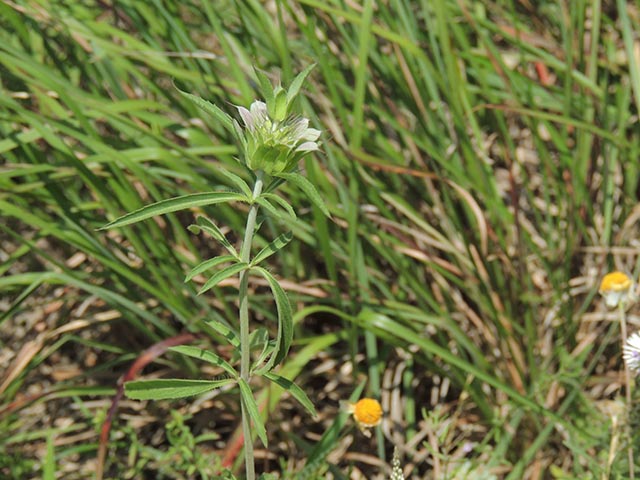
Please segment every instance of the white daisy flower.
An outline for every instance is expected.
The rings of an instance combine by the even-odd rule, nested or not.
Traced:
[[[623,348],[623,358],[629,370],[633,371],[637,373],[640,372],[640,333],[637,332],[628,337],[626,343]]]
[[[614,271],[604,276],[600,284],[599,293],[604,297],[606,305],[612,309],[620,304],[625,304],[634,299],[633,297],[634,285],[632,279],[625,273],[618,271]]]

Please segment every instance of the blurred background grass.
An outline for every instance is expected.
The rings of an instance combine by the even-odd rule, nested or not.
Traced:
[[[13,478],[87,478],[95,467],[97,433],[119,378],[139,353],[155,342],[184,331],[203,332],[203,319],[236,320],[233,281],[201,298],[194,295],[204,278],[184,284],[184,273],[201,260],[220,253],[210,240],[185,231],[194,215],[173,215],[115,232],[96,232],[106,222],[148,203],[181,194],[230,188],[221,168],[246,176],[235,160],[236,152],[229,134],[183,99],[173,85],[201,96],[234,114],[234,105],[248,105],[256,96],[254,66],[286,84],[309,63],[316,63],[299,110],[324,132],[323,153],[302,166],[330,207],[329,221],[293,189],[281,189],[300,213],[294,226],[267,218],[258,245],[289,228],[295,241],[273,263],[298,311],[296,343],[285,371],[307,391],[321,414],[313,420],[280,393],[264,391],[272,449],[262,453],[258,468],[291,477],[302,470],[319,478],[346,478],[350,473],[381,479],[394,444],[400,448],[406,478],[624,478],[627,467],[619,424],[621,372],[618,326],[595,295],[600,276],[610,268],[638,271],[638,116],[640,77],[637,35],[640,11],[636,2],[588,1],[340,1],[33,1],[0,2],[0,242],[0,361],[6,367],[0,387],[0,473]],[[201,475],[222,457],[240,418],[232,396],[221,392],[194,403],[124,403],[113,431],[107,470],[115,478],[188,478],[194,464]],[[371,441],[353,431],[313,449],[346,400],[363,380],[367,394],[381,399],[387,415],[382,428]],[[166,354],[145,372],[200,377],[213,374]],[[244,211],[226,206],[206,210],[234,241],[243,228]],[[275,314],[264,284],[252,282],[255,321],[269,329]],[[185,444],[199,458],[172,461]],[[632,309],[629,318],[632,330],[640,324]],[[225,352],[214,340],[207,346]]]

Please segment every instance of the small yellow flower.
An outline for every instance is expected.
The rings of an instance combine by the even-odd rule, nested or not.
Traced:
[[[621,303],[625,303],[631,299],[633,294],[633,280],[626,274],[619,271],[614,271],[604,276],[600,284],[599,293],[604,297],[606,305],[611,308],[615,307]]]
[[[355,420],[359,428],[366,436],[370,436],[370,433],[365,429],[377,426],[381,423],[383,413],[381,405],[377,400],[369,398],[364,398],[353,404],[348,404],[348,409],[349,413],[353,414]]]

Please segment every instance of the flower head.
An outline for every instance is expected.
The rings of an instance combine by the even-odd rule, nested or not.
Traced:
[[[628,337],[626,343],[623,348],[623,358],[629,370],[633,371],[637,373],[640,372],[640,333],[637,332]]]
[[[624,304],[632,299],[633,291],[633,280],[626,274],[619,271],[614,271],[604,276],[600,285],[599,292],[604,298],[607,306],[613,308],[620,304]]]
[[[254,170],[262,170],[268,174],[275,175],[293,170],[304,155],[319,149],[318,139],[321,133],[318,129],[309,128],[309,120],[303,117],[295,116],[290,116],[280,121],[274,119],[269,113],[267,104],[261,101],[254,101],[249,108],[237,107],[245,127],[245,132],[243,144],[247,166]]]
[[[365,429],[377,426],[381,423],[383,413],[381,405],[377,400],[370,398],[364,398],[353,404],[348,404],[348,410],[353,416],[359,428],[366,436],[370,436],[370,433]]]

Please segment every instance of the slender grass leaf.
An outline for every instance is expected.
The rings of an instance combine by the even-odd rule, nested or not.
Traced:
[[[42,476],[43,480],[55,480],[56,477],[55,472],[56,468],[55,459],[54,434],[50,433],[47,437],[46,446],[46,452],[44,460],[42,466]]]
[[[341,411],[333,422],[331,426],[327,429],[311,451],[307,455],[307,463],[297,478],[306,478],[311,473],[315,465],[324,460],[331,451],[335,449],[338,444],[342,430],[347,423],[348,415],[347,411]],[[355,389],[349,398],[349,402],[355,403],[360,397],[366,383],[363,380]]]
[[[7,309],[5,312],[0,313],[0,326],[8,318],[12,318],[16,311],[19,307],[42,283],[41,279],[37,279],[20,293],[17,297]]]
[[[314,416],[318,415],[315,408],[309,398],[303,390],[292,381],[284,377],[268,372],[263,375],[263,376],[275,383],[288,392]]]
[[[192,278],[201,273],[220,264],[228,262],[233,262],[237,261],[237,257],[230,255],[226,255],[213,258],[205,261],[201,263],[192,269],[187,275],[184,281],[185,283],[191,280]]]
[[[120,227],[142,221],[152,217],[190,208],[234,201],[246,202],[247,198],[243,195],[232,192],[211,192],[207,193],[202,193],[190,194],[161,201],[141,208],[133,212],[127,214],[99,228],[101,230]]]
[[[256,432],[265,447],[269,444],[268,443],[265,427],[261,417],[252,391],[249,385],[244,379],[240,378],[238,382],[240,389],[242,400],[249,415],[253,421]]]
[[[266,246],[253,258],[251,262],[251,266],[256,266],[269,257],[281,249],[285,246],[290,242],[292,238],[292,232],[288,232],[280,235]]]
[[[242,262],[241,263],[237,263],[223,269],[213,275],[198,292],[198,296],[205,292],[214,287],[219,283],[224,280],[247,269],[250,266],[246,263]]]
[[[266,365],[262,368],[256,371],[262,373],[270,371],[275,366],[279,364],[286,357],[292,341],[293,335],[292,309],[288,297],[276,279],[265,269],[261,267],[254,267],[254,269],[262,275],[266,279],[269,284],[276,303],[278,318],[278,330],[275,349]]]
[[[314,205],[320,209],[325,216],[330,217],[330,213],[318,192],[311,182],[310,182],[303,176],[297,173],[280,173],[278,176],[292,183],[305,193],[307,197]]]
[[[156,333],[149,329],[140,319],[144,319],[152,324],[167,336],[175,335],[175,330],[159,317],[149,310],[141,307],[136,303],[112,290],[100,287],[67,274],[66,273],[50,272],[32,272],[0,277],[0,291],[7,286],[19,284],[29,284],[37,282],[59,285],[72,285],[84,290],[114,305],[123,312],[129,312],[133,314],[129,319],[131,323],[155,341],[160,341],[161,337]]]
[[[127,382],[125,384],[125,393],[127,397],[136,400],[150,400],[173,399],[181,398],[198,395],[235,382],[235,379],[211,380],[164,379],[156,379],[154,380],[142,380]]]
[[[222,368],[234,378],[238,378],[238,372],[227,362],[218,355],[210,351],[204,350],[200,348],[186,345],[182,345],[180,346],[170,347],[169,350],[194,358],[202,360]]]
[[[501,391],[517,403],[536,412],[562,422],[554,413],[527,397],[519,393],[512,387],[504,383],[496,377],[492,376],[478,368],[473,364],[454,354],[449,349],[444,348],[427,338],[421,337],[414,331],[384,315],[368,310],[363,310],[357,318],[366,325],[374,326],[402,339],[415,344],[424,351],[440,357],[446,362],[458,368]]]

